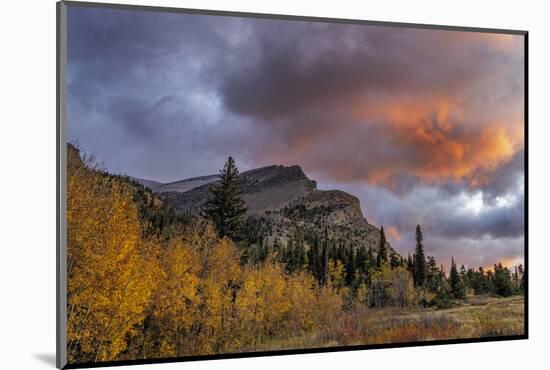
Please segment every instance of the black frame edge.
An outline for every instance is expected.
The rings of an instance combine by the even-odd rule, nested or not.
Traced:
[[[524,340],[528,339],[526,335],[493,337],[441,340],[417,342],[389,343],[382,344],[364,345],[332,347],[281,350],[254,352],[203,355],[146,359],[93,362],[67,364],[63,369],[70,369],[93,368],[111,366],[119,366],[167,363],[182,362],[207,361],[215,360],[234,359],[294,355],[341,352],[347,352],[377,349],[397,349],[402,348],[431,346],[455,344],[476,344],[492,342],[519,340]]]

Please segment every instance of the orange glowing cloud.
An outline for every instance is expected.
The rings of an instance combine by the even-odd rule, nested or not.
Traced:
[[[358,122],[375,127],[378,131],[387,132],[391,138],[390,142],[393,148],[409,148],[410,155],[390,161],[386,161],[386,166],[371,168],[366,178],[371,183],[392,186],[392,177],[398,173],[418,177],[430,183],[440,180],[456,180],[467,179],[471,185],[480,185],[485,181],[473,175],[483,169],[493,169],[511,159],[515,153],[523,149],[524,134],[523,129],[523,122],[512,121],[501,118],[476,122],[476,112],[468,112],[463,103],[452,97],[416,96],[405,96],[371,100],[366,103],[360,99],[352,105],[352,115]]]
[[[391,240],[395,240],[397,241],[401,240],[401,235],[399,231],[396,227],[391,226],[386,229],[386,233],[387,237]]]

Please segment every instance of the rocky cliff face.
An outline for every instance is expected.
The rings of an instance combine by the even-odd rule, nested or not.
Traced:
[[[316,182],[308,178],[299,166],[283,166],[273,165],[244,172],[240,175],[244,198],[248,207],[248,224],[253,226],[267,245],[285,245],[297,233],[308,236],[310,240],[318,236],[326,235],[336,243],[377,250],[380,234],[379,229],[369,223],[362,213],[358,198],[348,193],[337,190],[318,190]],[[156,186],[152,189],[182,214],[198,215],[208,198],[210,185],[218,179],[218,175],[209,175]],[[139,180],[147,187],[147,182]],[[394,253],[389,244],[390,253]]]

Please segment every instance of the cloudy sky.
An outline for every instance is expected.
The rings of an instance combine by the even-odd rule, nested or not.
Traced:
[[[403,254],[414,249],[414,225],[422,224],[427,252],[447,265],[453,255],[460,264],[489,266],[498,260],[510,265],[523,262],[524,230],[524,48],[522,36],[496,34],[214,16],[68,7],[68,139],[77,140],[86,151],[96,155],[110,171],[165,182],[217,172],[229,154],[234,156],[241,171],[270,164],[300,165],[309,177],[318,181],[320,189],[338,188],[359,196],[365,217],[373,224],[387,228],[391,244]]]

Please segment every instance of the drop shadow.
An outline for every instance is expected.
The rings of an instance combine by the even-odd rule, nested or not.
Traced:
[[[56,367],[56,355],[51,353],[48,353],[44,354],[34,354],[34,357],[44,363],[52,367]]]

